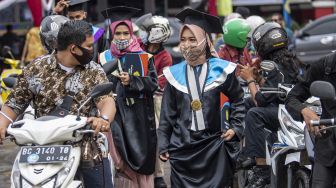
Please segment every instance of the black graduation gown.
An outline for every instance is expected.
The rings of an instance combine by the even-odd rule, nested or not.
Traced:
[[[233,69],[227,73],[225,80],[216,87],[203,93],[201,100],[206,129],[199,131],[193,131],[189,129],[191,124],[191,99],[190,95],[179,90],[172,78],[167,78],[168,82],[164,92],[161,110],[161,115],[158,133],[159,153],[161,154],[168,151],[170,156],[171,172],[171,186],[181,188],[188,187],[207,188],[224,187],[231,183],[232,177],[234,173],[234,164],[235,158],[239,151],[239,138],[243,130],[243,120],[245,107],[243,101],[243,91],[236,77]],[[231,128],[235,131],[237,136],[229,142],[225,141],[221,138],[220,95],[222,91],[231,101],[230,124]],[[217,63],[233,64],[216,58],[213,58],[209,61],[211,65],[208,72],[208,77],[218,74],[218,69],[221,65]],[[185,76],[184,69],[181,67],[179,75]],[[216,63],[220,66],[211,66]],[[217,73],[212,74],[213,69]],[[229,155],[234,153],[235,156]]]
[[[115,145],[123,160],[135,171],[142,174],[149,175],[153,173],[155,169],[156,146],[157,139],[156,132],[156,128],[154,116],[153,92],[158,88],[157,81],[157,76],[153,61],[151,57],[148,64],[148,73],[146,77],[136,76],[130,76],[130,86],[123,86],[118,78],[114,77],[113,76],[112,81],[115,85],[115,92],[117,96],[116,100],[117,112],[111,128]],[[128,105],[126,101],[133,97],[134,104]]]

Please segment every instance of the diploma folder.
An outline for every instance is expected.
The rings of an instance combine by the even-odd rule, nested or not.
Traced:
[[[128,53],[125,55],[125,59],[122,68],[124,72],[128,72],[130,75],[137,76],[146,76],[148,71],[148,64],[149,58],[148,54],[144,53],[145,54],[133,53]]]

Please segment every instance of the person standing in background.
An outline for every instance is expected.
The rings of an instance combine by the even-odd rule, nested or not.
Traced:
[[[105,51],[100,54],[100,64],[117,63],[116,70],[112,72],[110,79],[114,86],[114,90],[117,95],[116,97],[117,111],[115,121],[112,122],[112,135],[108,134],[110,152],[117,171],[118,183],[116,180],[116,187],[128,187],[124,185],[129,183],[129,187],[140,188],[154,188],[154,181],[153,174],[155,170],[155,163],[157,142],[154,107],[153,96],[158,87],[157,82],[157,76],[152,55],[145,52],[141,47],[136,37],[133,32],[131,18],[138,13],[140,9],[122,6],[112,7],[102,11],[103,16],[111,21],[110,27],[112,39],[110,49]]]
[[[287,33],[289,45],[294,43],[295,42],[293,31],[292,32],[291,28],[286,27],[285,22],[282,15],[278,13],[276,13],[271,16],[271,21],[278,23],[286,32]]]
[[[163,70],[168,67],[170,67],[173,63],[172,58],[169,52],[164,48],[163,44],[170,38],[171,32],[168,19],[161,16],[152,16],[151,14],[147,14],[143,22],[141,23],[140,27],[148,33],[147,39],[147,43],[143,45],[143,49],[150,54],[154,55],[154,62],[156,70],[158,75],[158,79],[159,89],[155,92],[154,96],[154,100],[155,118],[157,127],[158,129],[160,117],[161,106],[163,91],[166,85],[167,80],[163,74]],[[154,176],[154,184],[155,188],[166,188],[167,186],[163,179],[164,175],[164,164],[160,161],[158,157],[156,159],[156,164]]]
[[[220,58],[237,64],[253,66],[252,61],[248,52],[246,48],[245,47],[247,43],[247,36],[251,29],[246,20],[238,18],[227,21],[223,27],[224,37],[223,35],[225,45],[222,45],[219,50],[218,54]],[[238,76],[239,74],[239,70],[238,68],[236,72]]]

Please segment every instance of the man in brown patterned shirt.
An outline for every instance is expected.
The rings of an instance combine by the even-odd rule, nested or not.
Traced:
[[[17,115],[22,114],[32,100],[37,117],[45,116],[51,113],[59,104],[63,104],[63,100],[65,96],[72,96],[73,100],[70,107],[69,114],[75,114],[78,108],[87,98],[94,86],[102,83],[109,82],[103,70],[99,65],[92,61],[93,55],[93,43],[92,29],[91,25],[84,21],[67,21],[60,29],[57,39],[57,53],[40,57],[36,59],[27,66],[19,77],[17,83],[5,104],[1,109],[0,120],[0,145],[5,137],[6,130],[11,121],[16,119]],[[94,105],[92,101],[81,110],[81,116],[87,116],[92,128],[97,132],[102,131],[108,131],[110,128],[110,124],[114,118],[116,111],[114,99],[109,95],[105,95],[95,99],[94,102],[100,114],[100,118],[94,117],[89,117],[90,111]],[[109,185],[102,175],[102,167],[98,166],[92,168],[80,168],[79,170],[83,177],[85,186],[89,187],[98,188],[103,187],[108,184],[108,187],[112,187],[112,181]]]
[[[95,85],[108,82],[105,74],[103,70],[99,65],[92,61],[93,47],[93,42],[92,29],[91,25],[84,21],[69,21],[62,26],[58,34],[57,43],[58,49],[57,53],[40,57],[36,59],[24,69],[22,75],[19,76],[18,81],[13,91],[5,104],[1,109],[3,113],[13,120],[27,108],[32,100],[37,117],[48,115],[55,107],[63,102],[63,98],[67,95],[73,96],[73,100],[69,114],[75,114],[80,104],[84,102]],[[102,118],[92,117],[88,118],[88,121],[96,131],[109,131],[109,126],[113,119],[116,111],[114,100],[109,94],[98,98],[94,102],[99,111]],[[10,120],[0,113],[0,135],[1,133],[0,145],[4,138],[7,127],[10,123]],[[81,110],[81,116],[88,116],[94,104],[91,102]]]

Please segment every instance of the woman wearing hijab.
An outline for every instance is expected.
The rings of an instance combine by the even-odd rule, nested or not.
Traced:
[[[105,17],[109,17],[111,21],[110,27],[112,35],[112,40],[110,50],[105,51],[100,55],[102,64],[107,63],[117,63],[116,69],[112,74],[110,79],[114,84],[116,94],[117,114],[111,126],[112,136],[110,140],[110,151],[118,174],[132,181],[128,187],[136,188],[141,187],[152,188],[154,183],[153,175],[155,168],[156,146],[156,128],[154,114],[153,93],[158,88],[157,81],[157,76],[152,58],[150,54],[144,52],[133,33],[132,22],[128,19],[140,10],[138,9],[120,6],[108,9],[102,12]],[[118,185],[122,188],[126,185]]]
[[[236,64],[218,58],[213,46],[210,41],[209,33],[222,33],[220,22],[218,18],[201,12],[190,9],[186,9],[175,16],[185,24],[181,27],[180,38],[180,49],[185,61],[164,70],[164,74],[168,82],[164,92],[161,110],[161,115],[158,136],[160,159],[164,161],[170,159],[171,169],[171,183],[172,187],[193,187],[206,188],[225,187],[231,185],[234,172],[234,162],[239,150],[239,139],[243,130],[243,118],[244,114],[243,91],[235,75]],[[220,93],[226,94],[231,102],[231,111],[229,117],[229,124],[225,127],[221,127],[222,122],[220,104]]]

